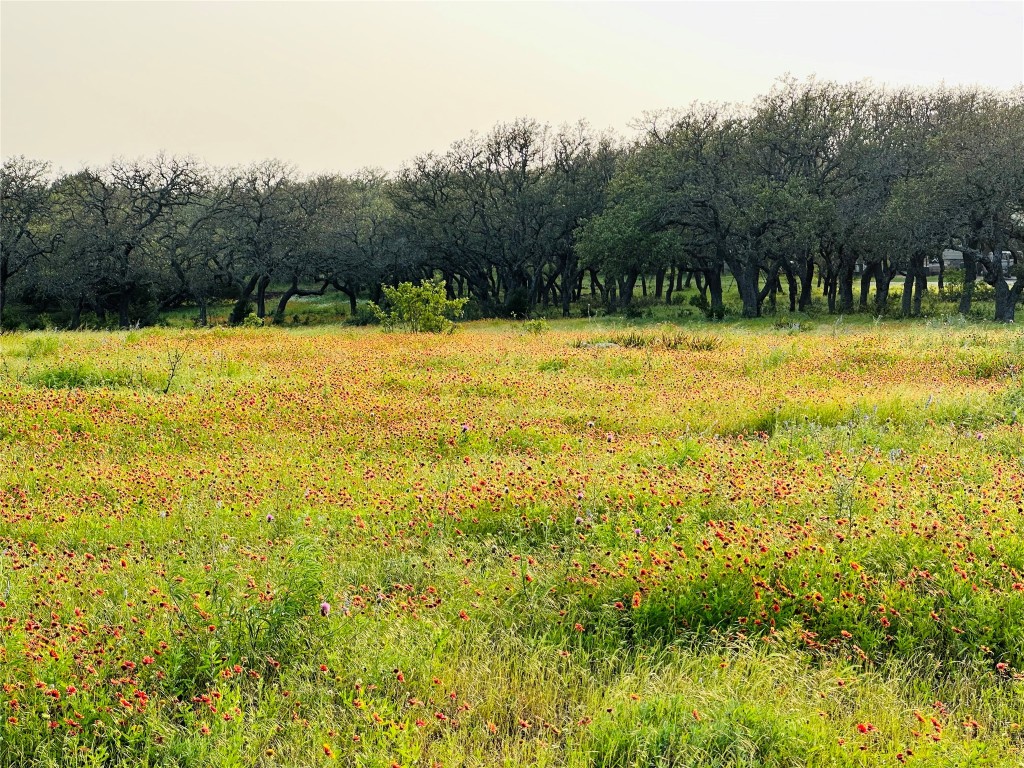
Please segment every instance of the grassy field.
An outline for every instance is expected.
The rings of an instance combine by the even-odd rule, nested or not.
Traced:
[[[11,334],[0,339],[0,766],[894,766],[1019,766],[1024,760],[1024,336],[1016,329],[960,322],[847,322],[639,326],[582,320],[550,323],[470,323],[451,336],[424,337],[338,327]]]

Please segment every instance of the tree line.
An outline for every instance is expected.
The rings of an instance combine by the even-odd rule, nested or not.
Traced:
[[[208,168],[191,158],[164,156],[55,175],[47,162],[19,157],[4,161],[0,178],[0,320],[18,311],[60,313],[74,329],[87,312],[124,327],[154,321],[160,312],[188,305],[204,325],[212,302],[233,300],[230,322],[239,323],[251,312],[281,317],[292,297],[336,291],[346,296],[354,315],[361,297],[381,302],[385,285],[442,277],[452,298],[469,298],[485,316],[527,316],[539,307],[559,307],[566,317],[588,290],[609,311],[630,306],[637,283],[653,284],[653,299],[669,301],[685,280],[694,281],[708,316],[724,315],[723,276],[733,278],[744,316],[757,317],[785,296],[790,311],[807,310],[819,286],[831,312],[887,312],[892,281],[902,279],[901,313],[920,314],[929,263],[947,247],[964,254],[959,311],[969,314],[978,279],[993,288],[996,320],[1012,321],[1024,287],[1020,253],[1024,239],[1024,88],[998,92],[981,88],[884,89],[867,85],[783,79],[764,95],[746,104],[697,103],[685,109],[645,114],[633,141],[591,130],[585,123],[558,129],[524,118],[415,158],[399,171],[303,176],[276,159],[234,169]]]

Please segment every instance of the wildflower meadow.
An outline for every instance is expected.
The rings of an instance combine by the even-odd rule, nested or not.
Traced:
[[[384,333],[378,328],[309,327],[16,333],[0,340],[0,766],[597,766],[622,768],[666,766],[1020,766],[1024,759],[1024,334],[1014,327],[962,322],[858,322],[778,327],[763,322],[624,326],[583,320],[547,323],[475,322],[447,335]]]

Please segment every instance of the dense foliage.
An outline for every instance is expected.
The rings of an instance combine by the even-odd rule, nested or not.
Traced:
[[[234,324],[251,314],[280,317],[292,297],[334,289],[348,296],[354,316],[360,295],[380,303],[382,286],[440,276],[454,297],[471,298],[477,315],[529,316],[538,305],[560,307],[566,317],[582,298],[586,277],[599,305],[612,310],[631,303],[637,283],[654,282],[653,299],[663,300],[684,280],[696,278],[711,316],[722,316],[722,275],[734,277],[744,316],[756,316],[787,292],[790,311],[807,310],[816,278],[833,313],[866,308],[873,292],[875,314],[886,312],[890,283],[903,275],[902,314],[919,314],[928,263],[949,247],[961,251],[966,279],[958,310],[968,315],[978,278],[993,287],[996,320],[1012,320],[1024,283],[1015,283],[1024,220],[1024,93],[966,89],[888,90],[858,85],[783,80],[768,94],[746,105],[697,104],[687,110],[646,116],[640,137],[630,145],[581,125],[556,130],[526,118],[416,158],[397,174],[368,173],[301,178],[283,162],[265,161],[246,168],[209,169],[188,158],[160,157],[53,177],[46,162],[14,157],[3,164],[0,239],[0,315],[11,328],[41,312],[74,329],[89,315],[97,325],[151,323],[162,310],[189,304],[204,325],[211,300],[232,299]],[[856,275],[861,279],[860,301],[853,298]]]
[[[1024,337],[1010,327],[878,321],[864,318],[806,328],[763,321],[683,327],[572,320],[539,325],[473,323],[452,337],[345,329],[225,329],[9,334],[0,343],[0,766],[524,766],[1020,766],[1024,758],[1024,397],[1020,379]]]
[[[417,285],[405,282],[393,287],[384,286],[383,291],[389,310],[385,311],[375,304],[371,304],[371,309],[384,327],[389,330],[402,329],[412,332],[427,332],[440,333],[454,330],[453,321],[462,315],[466,299],[447,299],[444,282],[424,280]]]

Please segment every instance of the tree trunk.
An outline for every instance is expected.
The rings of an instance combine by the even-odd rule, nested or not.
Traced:
[[[253,292],[262,276],[258,273],[252,276],[243,288],[229,316],[229,323],[233,325],[241,324],[244,320],[246,315],[246,310]]]
[[[283,322],[284,312],[288,302],[296,296],[321,296],[325,293],[330,281],[324,281],[318,290],[304,290],[299,288],[298,282],[298,278],[293,278],[291,285],[284,293],[280,299],[274,317],[274,322],[277,323]]]
[[[914,271],[913,266],[909,266],[906,272],[901,305],[901,312],[903,317],[910,317],[912,312],[912,303],[914,283]]]
[[[336,290],[346,295],[349,302],[350,314],[353,318],[357,312],[357,295],[358,297],[357,287],[342,284],[338,282],[333,282],[332,284]]]
[[[964,266],[964,273],[963,290],[959,305],[958,310],[961,315],[967,315],[970,313],[975,285],[978,275],[977,264],[977,254],[973,249],[965,248],[962,250]]]
[[[923,296],[927,291],[927,273],[923,257],[921,261],[916,267],[915,285],[916,289],[914,299],[914,316],[918,318],[921,314],[921,309]]]
[[[1015,302],[1011,297],[1009,287],[1004,279],[995,281],[993,286],[995,293],[995,314],[994,318],[996,322],[1013,322],[1015,313]]]
[[[259,318],[265,318],[266,314],[266,292],[270,282],[270,275],[263,275],[260,279],[257,286],[256,293],[257,312],[256,313]]]
[[[783,267],[786,277],[789,302],[789,313],[795,313],[797,306],[797,280],[792,268],[792,264],[788,260],[784,262]]]
[[[1014,322],[1016,304],[1024,291],[1024,277],[1018,277],[1012,289],[1007,281],[1002,262],[1002,255],[999,249],[995,249],[990,258],[982,256],[978,258],[984,269],[986,282],[993,287],[995,294],[995,314],[994,319],[998,322]]]
[[[672,302],[672,296],[675,286],[676,265],[673,263],[670,268],[667,278],[667,282],[665,288],[665,303],[670,306]]]
[[[73,309],[69,327],[72,330],[76,330],[80,328],[81,324],[81,317],[84,307],[84,298],[80,296]]]
[[[850,263],[848,259],[843,264],[838,275],[839,289],[839,312],[845,314],[849,314],[853,312],[854,307],[853,288],[855,264]]]
[[[772,313],[776,308],[776,298],[777,294],[781,289],[781,284],[779,277],[781,267],[779,263],[774,263],[766,272],[764,287],[759,289],[758,296],[758,305],[763,309],[765,299],[770,297]]]
[[[859,306],[861,310],[866,310],[868,305],[868,299],[870,291],[871,280],[876,274],[878,270],[878,265],[873,263],[866,266],[861,276],[861,280],[859,302]]]
[[[999,292],[997,289],[996,298],[996,320],[1001,322],[1012,323],[1015,319],[1015,311],[1017,303],[1021,300],[1024,295],[1024,277],[1018,277],[1012,288],[1007,287],[1006,296],[1001,305],[999,298]],[[1003,286],[1008,285],[1003,280]]]
[[[563,317],[569,317],[571,313],[571,304],[577,293],[578,284],[582,283],[582,275],[579,270],[578,263],[575,259],[567,259],[562,269],[559,283],[560,293],[559,299],[560,299]]]
[[[940,253],[938,260],[938,264],[939,268],[937,285],[939,297],[944,299],[944,271],[945,269],[944,256]]]
[[[759,278],[759,266],[753,262],[744,263],[739,269],[734,268],[733,271],[743,306],[743,318],[754,318],[760,316],[760,306],[758,282]]]
[[[889,270],[882,265],[876,266],[875,287],[875,306],[877,315],[882,316],[887,312],[888,306],[888,298],[892,275]]]
[[[606,290],[604,286],[600,281],[595,269],[589,269],[590,281],[590,285],[591,297],[595,296],[595,286],[598,290],[598,294],[602,302],[604,302]]]
[[[806,258],[804,275],[802,281],[798,307],[801,312],[805,312],[810,309],[812,301],[812,290],[815,268],[815,261],[809,253]]]
[[[660,301],[663,296],[663,291],[666,272],[666,268],[662,266],[657,269],[655,276],[655,293],[654,298]]]
[[[630,272],[624,277],[619,279],[620,295],[620,302],[622,306],[629,306],[632,302],[635,285],[639,276],[638,272],[634,270]]]
[[[705,270],[706,284],[710,297],[710,308],[712,318],[721,319],[724,317],[724,308],[721,267],[717,267]]]
[[[823,288],[824,294],[827,300],[828,312],[831,314],[835,314],[837,310],[837,276],[832,267],[831,262],[827,262],[828,268],[822,279],[821,271],[819,271],[819,281],[823,283]]]
[[[297,279],[295,279],[290,286],[282,295],[279,300],[277,307],[274,313],[274,320],[275,324],[279,324],[283,322],[286,307],[291,298],[295,296],[299,291],[298,286]]]

